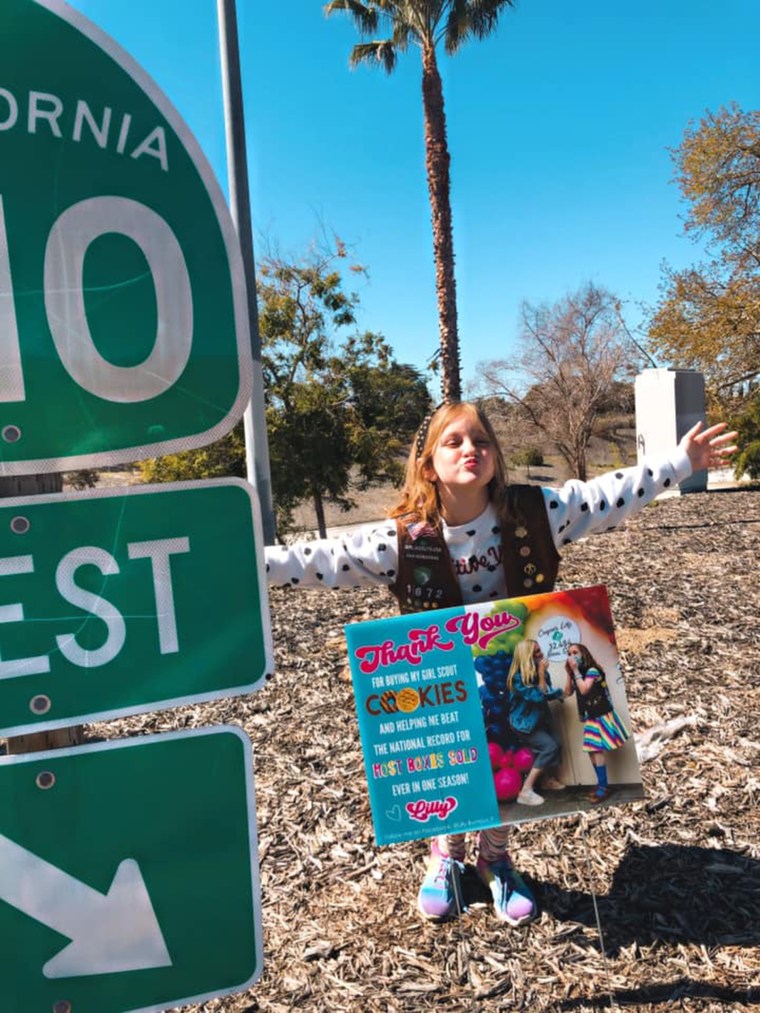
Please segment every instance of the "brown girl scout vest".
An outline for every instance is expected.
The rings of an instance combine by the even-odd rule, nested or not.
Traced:
[[[520,597],[552,591],[561,558],[554,545],[543,496],[540,487],[527,485],[509,485],[498,510],[501,530],[502,563],[505,573],[508,597]],[[390,589],[398,601],[401,613],[412,613],[430,609],[447,608],[462,604],[461,591],[451,558],[441,531],[428,525],[418,531],[418,525],[407,517],[396,520],[399,553],[397,579]]]

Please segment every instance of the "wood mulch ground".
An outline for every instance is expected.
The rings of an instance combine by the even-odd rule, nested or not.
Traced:
[[[543,911],[538,922],[515,931],[498,922],[488,906],[469,911],[461,922],[435,926],[422,921],[414,905],[427,851],[424,842],[381,848],[375,847],[342,632],[343,624],[393,613],[384,592],[271,592],[277,675],[255,696],[99,725],[97,733],[118,736],[220,723],[240,724],[254,742],[265,955],[263,976],[249,992],[191,1007],[197,1011],[389,1011],[586,1010],[623,1007],[644,1010],[741,1010],[760,1003],[760,747],[756,733],[760,708],[760,493],[739,491],[668,498],[651,505],[623,530],[568,547],[564,552],[563,587],[605,582],[609,588],[632,719],[649,758],[641,765],[647,801],[523,826],[513,832],[512,853],[535,887]]]

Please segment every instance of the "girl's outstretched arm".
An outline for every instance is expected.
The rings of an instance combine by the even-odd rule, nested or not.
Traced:
[[[660,493],[674,488],[696,470],[708,467],[725,466],[736,448],[733,442],[737,433],[725,432],[726,424],[720,424],[704,430],[699,422],[682,439],[672,451],[646,458],[638,465],[609,472],[586,482],[572,479],[559,489],[542,488],[547,511],[556,546],[560,549],[564,545],[591,534],[615,530],[628,518],[638,512]]]
[[[288,546],[267,546],[265,550],[267,581],[272,585],[290,587],[357,587],[378,584],[390,585],[394,581],[398,564],[398,542],[394,523],[390,521],[372,525],[366,525],[351,535],[308,541],[300,541]]]

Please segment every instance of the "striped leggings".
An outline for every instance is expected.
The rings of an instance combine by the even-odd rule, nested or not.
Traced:
[[[479,830],[477,844],[479,857],[488,863],[496,861],[506,854],[509,828],[502,826]],[[438,848],[442,854],[447,855],[460,862],[464,862],[466,851],[466,839],[464,834],[455,834],[453,835],[441,835],[436,840]]]

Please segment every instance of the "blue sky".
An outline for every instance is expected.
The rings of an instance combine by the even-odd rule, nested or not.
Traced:
[[[732,101],[753,109],[760,101],[756,48],[760,32],[758,0],[642,0],[634,5],[605,0],[519,0],[491,39],[469,44],[453,60],[441,55],[452,164],[452,190],[462,362],[465,382],[473,378],[480,359],[509,356],[516,343],[520,302],[551,302],[590,280],[611,289],[630,304],[626,316],[633,327],[643,318],[636,305],[656,301],[663,259],[677,267],[696,261],[701,253],[682,233],[681,208],[668,149],[678,144],[689,121]],[[382,331],[400,359],[422,368],[439,343],[424,159],[419,54],[411,48],[391,77],[371,68],[348,69],[348,55],[357,35],[347,18],[324,19],[320,0],[238,0],[253,214],[258,256],[267,241],[296,255],[324,230],[339,234],[369,271],[369,280],[359,283],[361,328]],[[157,82],[187,122],[226,189],[225,148],[215,0],[74,0],[73,5],[119,42]]]

